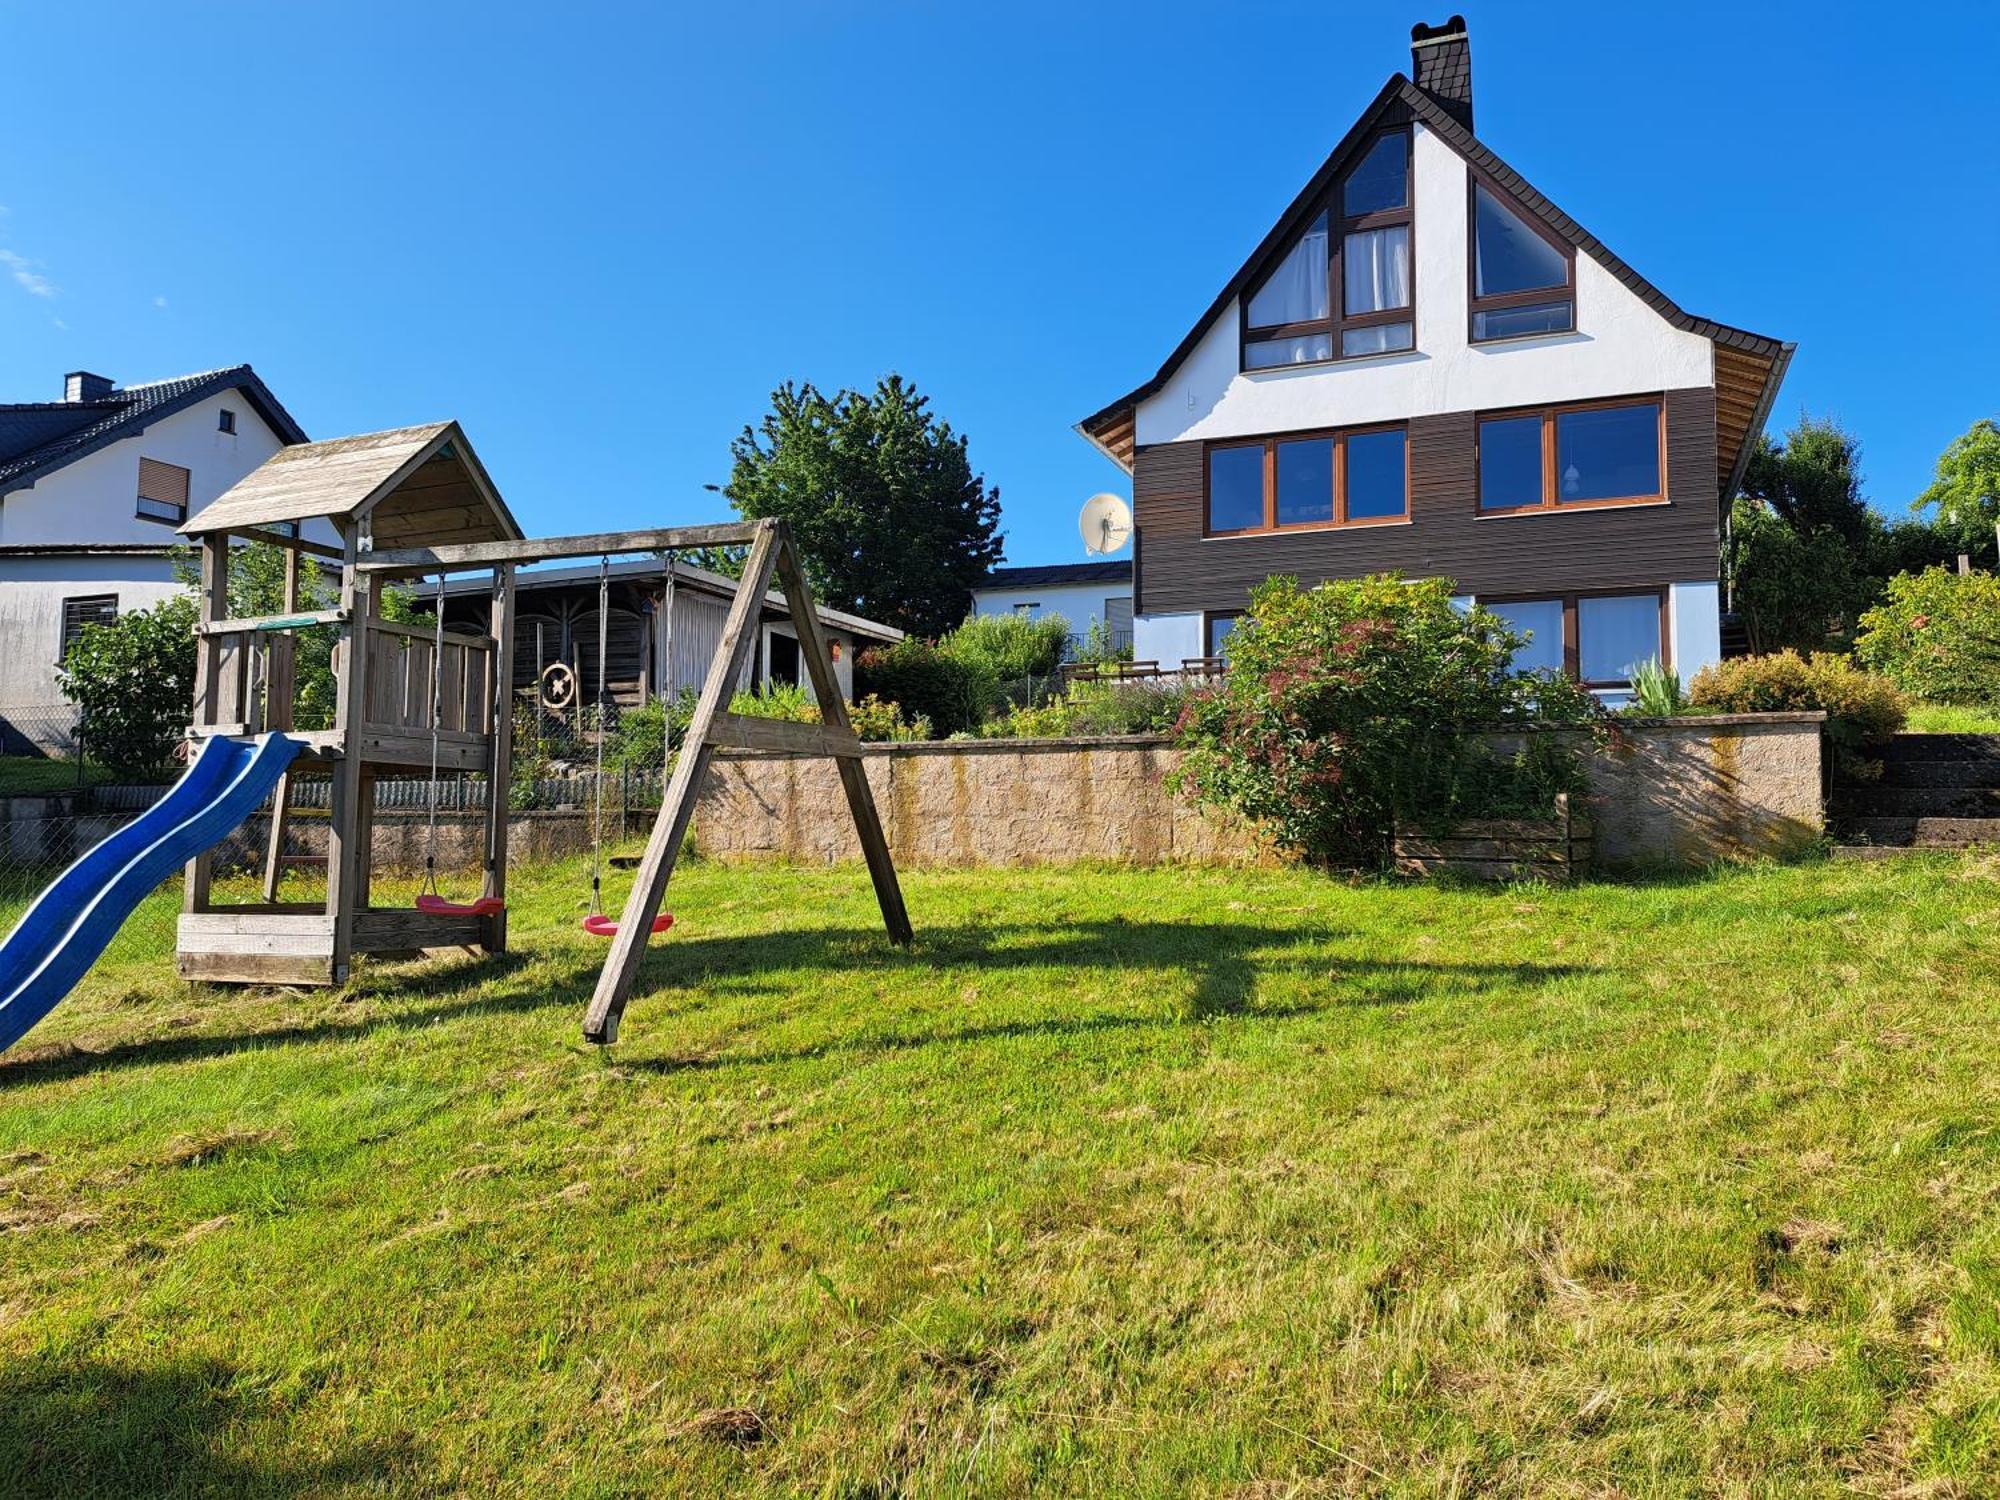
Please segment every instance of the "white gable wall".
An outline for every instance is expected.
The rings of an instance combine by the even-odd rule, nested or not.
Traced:
[[[1712,347],[1706,338],[1675,328],[1587,255],[1576,255],[1576,333],[1474,346],[1469,341],[1466,276],[1468,191],[1466,162],[1447,143],[1419,124],[1413,126],[1416,350],[1349,361],[1245,373],[1239,370],[1239,312],[1232,301],[1160,391],[1137,407],[1136,438],[1139,445],[1253,435],[1474,410],[1712,385]]]
[[[167,546],[177,541],[174,525],[139,518],[136,513],[139,458],[145,457],[189,469],[189,514],[195,514],[285,446],[242,392],[231,389],[152,423],[143,433],[114,442],[37,481],[31,488],[9,492],[0,503],[0,546],[109,543]],[[236,434],[219,431],[219,412],[225,408],[236,412]]]
[[[0,499],[0,547],[118,545],[166,549],[181,542],[174,525],[137,517],[138,462],[142,456],[189,469],[189,513],[197,513],[284,446],[243,392],[232,388],[154,422],[143,432],[108,445]],[[48,726],[66,724],[71,714],[60,693],[57,676],[63,600],[82,596],[115,596],[120,614],[146,608],[183,589],[165,555],[76,554],[0,555],[0,713],[22,737],[62,749],[60,735]],[[338,540],[330,525],[307,526],[307,535],[329,543]],[[236,413],[236,433],[219,431],[219,413],[224,407]]]

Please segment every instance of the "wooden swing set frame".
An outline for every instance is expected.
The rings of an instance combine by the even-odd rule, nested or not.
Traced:
[[[199,537],[203,562],[193,738],[281,731],[303,742],[295,770],[321,770],[331,777],[325,904],[279,901],[290,772],[275,798],[260,903],[219,905],[210,898],[212,855],[189,863],[178,947],[181,974],[210,982],[342,984],[355,954],[400,955],[468,947],[505,951],[508,807],[512,749],[515,569],[534,562],[748,545],[746,564],[582,1026],[586,1041],[613,1043],[716,750],[741,748],[834,758],[889,938],[907,944],[913,932],[822,626],[787,525],[778,520],[543,538],[518,537],[383,548],[367,523],[368,508],[442,455],[486,483],[455,423],[441,445],[433,441],[340,515],[317,507],[343,534],[339,548],[281,532],[263,518],[272,505],[262,494],[231,504],[232,492],[185,529]],[[379,770],[435,765],[450,773],[484,772],[488,778],[482,898],[500,903],[489,915],[373,907],[369,901],[373,783]],[[766,602],[774,586],[781,591],[823,721],[805,724],[734,715],[727,708],[752,659]],[[432,575],[487,570],[493,575],[490,633],[482,638],[445,633],[438,651],[431,632],[381,619],[382,586]],[[271,541],[288,549],[283,615],[250,618],[227,617],[231,536]],[[329,731],[292,730],[295,632],[313,626],[337,630],[335,722]],[[338,564],[340,592],[336,609],[299,612],[300,556],[318,556]],[[476,526],[519,532],[494,494]]]

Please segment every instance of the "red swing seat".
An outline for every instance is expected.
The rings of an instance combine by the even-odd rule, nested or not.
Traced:
[[[592,914],[583,919],[581,925],[585,932],[598,937],[612,937],[618,933],[620,925],[618,921],[602,914]],[[653,920],[650,931],[655,934],[665,933],[674,925],[675,918],[672,914],[663,912]]]
[[[414,904],[416,909],[429,914],[455,916],[491,916],[503,913],[506,909],[505,902],[499,897],[481,897],[470,903],[455,903],[435,894],[426,893],[418,895]]]

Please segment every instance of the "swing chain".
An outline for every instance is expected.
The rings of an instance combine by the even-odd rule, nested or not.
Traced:
[[[606,673],[607,660],[606,647],[608,632],[609,560],[607,555],[600,559],[597,625],[597,669],[598,673],[596,767],[593,804],[593,855],[590,916],[602,916],[601,898],[604,755],[607,692]]]

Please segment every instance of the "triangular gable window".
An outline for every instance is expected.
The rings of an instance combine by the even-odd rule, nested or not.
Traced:
[[[1409,350],[1414,346],[1411,271],[1411,203],[1409,133],[1394,127],[1376,134],[1353,168],[1335,182],[1307,226],[1263,276],[1242,306],[1242,367],[1251,370]]]
[[[1574,250],[1533,225],[1496,189],[1475,177],[1471,188],[1469,252],[1472,260],[1471,336],[1474,342],[1566,332],[1574,330]]]

